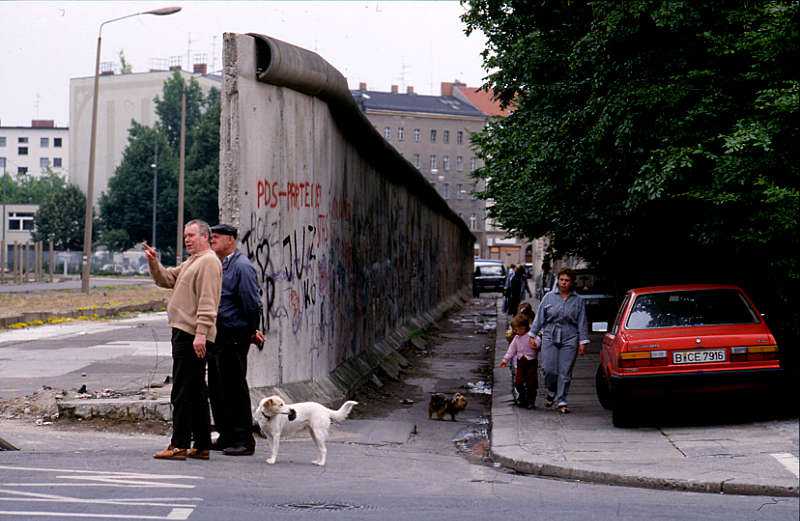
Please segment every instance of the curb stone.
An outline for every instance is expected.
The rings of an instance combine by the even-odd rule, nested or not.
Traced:
[[[510,372],[506,369],[498,369],[495,365],[506,351],[507,345],[504,335],[507,325],[507,318],[501,308],[502,300],[498,299],[497,323],[495,349],[494,378],[491,420],[491,444],[490,455],[494,461],[504,467],[523,474],[609,485],[662,490],[741,495],[788,497],[800,497],[800,489],[796,486],[788,486],[742,482],[736,479],[712,480],[705,481],[658,477],[559,465],[544,461],[534,461],[529,454],[521,449],[517,432],[510,424],[499,427],[495,424],[496,418],[515,425],[517,412],[495,414],[501,399],[498,389],[502,386],[510,386]],[[513,419],[508,418],[513,414]]]

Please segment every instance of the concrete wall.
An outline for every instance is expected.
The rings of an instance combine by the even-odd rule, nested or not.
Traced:
[[[248,377],[251,387],[286,386],[292,382],[324,381],[336,369],[397,343],[397,339],[470,291],[474,236],[418,171],[383,140],[354,104],[343,77],[317,55],[268,38],[237,34],[224,35],[224,83],[222,95],[220,201],[221,221],[239,226],[241,247],[255,265],[263,293],[266,345],[261,352],[251,348]]]

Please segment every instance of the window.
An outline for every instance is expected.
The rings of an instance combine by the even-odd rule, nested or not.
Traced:
[[[34,228],[34,213],[22,212],[8,212],[8,230],[13,231],[32,231]]]
[[[20,166],[20,167],[17,168],[17,174],[20,175],[25,175],[28,173],[28,169],[29,168]]]
[[[430,142],[435,144],[437,136],[437,131],[434,129],[433,128],[430,132]]]
[[[418,170],[420,167],[420,154],[414,154],[414,165]]]
[[[43,148],[49,148],[49,138],[47,137],[43,137],[41,138],[40,139],[40,147]]]
[[[463,157],[461,156],[457,156],[456,159],[456,170],[458,171],[462,171],[463,169]]]
[[[688,291],[640,295],[635,301],[627,323],[627,329],[646,329],[734,324],[752,324],[760,322],[753,310],[738,291],[725,289],[721,290]]]
[[[444,183],[443,186],[443,196],[445,199],[449,199],[449,185],[448,183]]]
[[[414,129],[413,132],[413,139],[415,143],[419,143],[421,138],[421,134],[420,129]]]
[[[0,136],[0,147],[6,147],[6,137],[4,136]]]
[[[390,140],[391,138],[391,128],[389,127],[385,127],[384,130],[384,137],[386,140]]]
[[[58,157],[54,157],[53,160],[53,167],[57,168],[61,168],[62,166],[62,158]]]
[[[40,160],[40,167],[41,169],[45,169],[49,168],[50,165],[49,158],[45,157],[41,157]]]
[[[4,170],[3,171],[3,173],[5,173],[6,163],[6,158],[4,157],[0,157],[0,169]]]
[[[477,219],[475,214],[470,215],[469,224],[469,229],[474,232],[477,228]]]
[[[23,155],[28,155],[28,147],[18,147],[18,155],[22,156]]]
[[[472,157],[470,161],[470,171],[475,171],[477,166],[477,159],[474,157]]]
[[[28,137],[18,137],[18,144],[27,144],[28,142]]]
[[[437,167],[437,159],[436,155],[431,155],[430,158],[430,168],[432,171],[436,169]]]
[[[463,185],[461,184],[457,184],[457,191],[456,198],[459,199],[463,199],[463,192],[464,194]]]
[[[457,143],[459,145],[463,144],[463,131],[457,131],[457,137],[456,135]]]
[[[443,156],[442,161],[442,167],[444,171],[449,171],[449,156]]]
[[[402,127],[398,127],[397,132],[397,140],[401,142],[404,141],[404,128]]]
[[[442,137],[443,143],[448,144],[449,142],[450,134],[449,130],[445,130],[443,131],[443,135]]]
[[[58,137],[53,139],[53,143],[54,147],[58,148],[62,147],[62,138]]]

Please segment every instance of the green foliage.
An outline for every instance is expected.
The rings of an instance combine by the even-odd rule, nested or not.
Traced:
[[[104,230],[100,235],[99,243],[104,246],[110,251],[123,251],[129,248],[131,243],[130,237],[127,231],[123,229],[114,229],[110,230]]]
[[[85,195],[77,186],[63,184],[57,189],[53,189],[42,202],[34,218],[35,230],[33,234],[33,240],[46,242],[52,240],[56,249],[80,250],[83,246],[84,232],[84,215],[86,202]]]
[[[165,83],[161,97],[154,98],[156,112],[159,117],[159,128],[163,130],[171,147],[176,151],[178,150],[180,135],[181,109],[181,93],[186,90],[186,128],[191,129],[195,127],[200,119],[204,108],[204,97],[199,84],[193,77],[186,86],[181,73],[176,71]],[[186,149],[191,149],[192,141],[191,132],[187,132]]]
[[[9,204],[42,204],[53,194],[59,194],[66,188],[67,184],[61,176],[49,169],[40,176],[26,174],[13,177],[9,174],[4,174],[0,179],[0,203]]]
[[[490,213],[501,225],[527,237],[549,236],[556,254],[576,254],[618,275],[623,284],[699,279],[743,282],[774,309],[797,306],[800,265],[795,253],[800,245],[800,146],[800,77],[796,71],[800,52],[800,3],[787,0],[694,2],[689,0],[583,1],[525,2],[513,0],[468,0],[467,32],[481,30],[488,39],[483,61],[489,73],[485,87],[515,111],[509,118],[492,123],[474,141],[486,166],[477,173],[488,181],[485,196],[496,201]],[[786,319],[800,325],[796,312]]]
[[[99,203],[102,219],[101,242],[113,250],[126,249],[142,239],[152,243],[153,171],[152,164],[156,164],[158,177],[156,244],[165,260],[174,258],[177,234],[177,197],[180,119],[180,94],[183,84],[187,89],[187,129],[184,222],[196,217],[216,224],[218,217],[219,120],[220,116],[219,90],[211,89],[208,96],[204,96],[194,78],[187,87],[177,72],[165,82],[163,96],[155,100],[161,122],[154,128],[147,128],[133,121],[129,134],[129,141],[121,163],[109,183],[108,192],[102,195]]]
[[[158,192],[156,205],[157,219],[156,233],[158,247],[175,247],[177,219],[177,160],[165,136],[160,130],[142,126],[134,121],[129,131],[129,140],[120,164],[109,181],[107,192],[101,195],[99,203],[103,232],[102,236],[112,230],[125,230],[129,238],[118,243],[124,249],[131,247],[134,243],[145,240],[151,241],[152,230],[154,170],[158,177]],[[114,241],[120,241],[120,235],[113,235]]]

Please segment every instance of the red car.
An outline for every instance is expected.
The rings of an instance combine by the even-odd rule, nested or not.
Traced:
[[[599,366],[596,375],[596,391],[601,404],[611,410],[614,426],[628,426],[635,420],[633,402],[642,398],[665,397],[688,393],[715,393],[764,388],[782,374],[778,347],[772,333],[746,293],[739,287],[731,285],[677,285],[637,288],[627,292],[610,331],[604,337]]]

